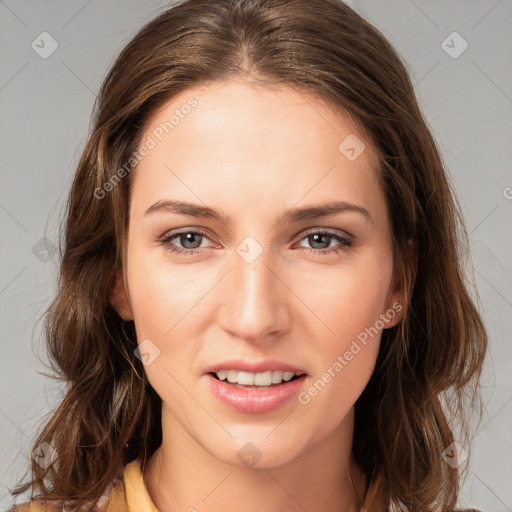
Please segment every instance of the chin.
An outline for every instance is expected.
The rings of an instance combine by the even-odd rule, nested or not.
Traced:
[[[299,456],[302,451],[300,442],[295,436],[291,436],[283,429],[280,433],[274,432],[269,435],[270,430],[266,428],[264,433],[247,430],[244,435],[231,438],[223,443],[213,442],[210,451],[213,456],[224,463],[240,468],[267,469],[276,468],[287,464]]]

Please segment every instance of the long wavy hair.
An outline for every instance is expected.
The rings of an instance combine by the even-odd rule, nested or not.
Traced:
[[[350,115],[378,151],[380,176],[391,218],[394,274],[404,284],[404,317],[397,326],[383,331],[375,372],[355,405],[354,457],[370,481],[376,482],[387,507],[420,512],[452,509],[456,506],[462,472],[443,461],[443,451],[456,440],[468,452],[473,413],[483,416],[479,382],[488,339],[478,308],[478,295],[471,296],[468,286],[475,281],[467,260],[468,234],[438,147],[421,112],[406,65],[382,33],[339,0],[185,0],[168,8],[143,27],[121,52],[106,76],[98,94],[90,136],[79,161],[69,195],[60,236],[60,270],[57,295],[44,314],[44,329],[52,371],[66,384],[64,399],[43,423],[33,448],[48,442],[58,456],[46,468],[31,459],[31,479],[13,490],[15,497],[31,489],[31,499],[64,500],[74,509],[96,503],[122,466],[139,457],[143,465],[162,442],[160,398],[148,382],[142,363],[134,353],[137,343],[133,321],[124,321],[111,305],[115,277],[124,267],[132,175],[126,165],[137,151],[150,116],[169,99],[192,86],[236,78],[259,84],[283,84],[311,94]]]

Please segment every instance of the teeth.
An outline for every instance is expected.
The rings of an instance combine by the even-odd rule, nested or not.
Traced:
[[[281,371],[273,371],[272,374],[272,383],[275,384],[281,382],[283,376],[283,372]]]
[[[291,380],[294,374],[293,372],[283,372],[283,380],[287,381]]]
[[[245,385],[250,386],[254,385],[259,386],[269,386],[272,384],[278,384],[284,381],[286,382],[291,380],[295,374],[293,372],[271,371],[256,373],[233,370],[220,370],[215,372],[219,380],[226,380],[231,383],[237,383],[240,385]]]
[[[255,375],[254,373],[244,372],[240,371],[239,373],[238,371],[238,378],[237,380],[238,384],[243,385],[254,385],[254,379]]]
[[[225,370],[221,370],[215,373],[217,374],[217,375],[220,380],[225,380],[227,376],[227,371]]]
[[[266,371],[268,372],[258,373],[254,374],[254,385],[263,386],[269,386],[272,381],[272,371]]]
[[[227,373],[227,379],[230,383],[234,383],[237,382],[238,378],[238,374],[239,372],[235,370],[228,370]]]

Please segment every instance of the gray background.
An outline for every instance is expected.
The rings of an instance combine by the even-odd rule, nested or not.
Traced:
[[[166,2],[134,0],[72,0],[62,1],[11,0],[0,2],[0,219],[1,233],[0,270],[0,317],[2,353],[0,364],[0,512],[12,503],[7,491],[24,472],[29,456],[29,443],[40,420],[62,396],[62,387],[37,372],[45,371],[35,354],[45,360],[39,318],[54,293],[59,255],[53,253],[51,243],[57,244],[56,226],[77,160],[87,138],[94,95],[114,58],[140,26],[166,7]],[[475,280],[492,343],[483,379],[487,410],[477,434],[461,499],[461,506],[473,505],[487,512],[512,511],[512,378],[510,370],[510,333],[512,326],[512,281],[510,225],[512,202],[512,115],[512,0],[426,0],[353,0],[347,3],[383,32],[406,61],[428,121],[440,147],[463,208],[470,234]],[[30,46],[34,40],[40,53],[51,49],[51,41],[40,33],[48,31],[59,47],[45,59]],[[42,252],[41,239],[46,234],[50,251]],[[454,58],[464,47],[465,40],[469,48]],[[450,36],[455,30],[462,38]]]

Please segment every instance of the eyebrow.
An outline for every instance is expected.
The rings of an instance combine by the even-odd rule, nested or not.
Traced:
[[[322,217],[332,216],[346,212],[355,212],[361,214],[369,221],[374,222],[368,210],[360,205],[345,201],[330,201],[324,203],[303,207],[292,208],[285,213],[280,222],[297,222],[314,219]],[[206,218],[220,221],[224,223],[228,224],[230,219],[219,209],[192,203],[183,201],[166,199],[158,201],[148,208],[143,216],[145,216],[159,212],[187,215],[199,218]]]

